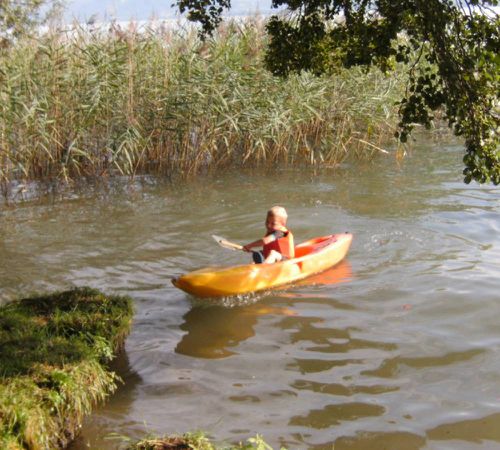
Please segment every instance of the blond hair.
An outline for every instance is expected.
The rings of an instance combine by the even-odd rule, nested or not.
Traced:
[[[273,206],[272,208],[268,210],[267,215],[281,219],[283,225],[285,225],[287,221],[288,216],[286,211],[284,207],[278,206]]]

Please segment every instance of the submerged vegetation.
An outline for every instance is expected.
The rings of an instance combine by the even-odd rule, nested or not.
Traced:
[[[108,30],[77,27],[68,31],[52,30],[36,38],[24,38],[0,53],[0,181],[5,195],[15,181],[22,183],[33,180],[69,182],[85,177],[120,175],[154,174],[187,176],[208,168],[232,165],[248,165],[298,163],[336,165],[349,154],[374,154],[392,136],[397,118],[394,104],[401,92],[398,78],[355,68],[319,78],[305,72],[286,79],[275,77],[265,69],[263,60],[266,41],[263,23],[254,18],[224,25],[211,40],[201,41],[194,29],[154,27],[139,30],[132,24],[127,30],[112,24]]]
[[[250,438],[244,443],[228,446],[216,446],[202,433],[187,433],[181,436],[170,436],[159,438],[151,438],[142,440],[130,446],[127,450],[187,450],[191,449],[196,450],[257,450],[272,450],[272,447],[267,444],[258,434],[255,438]]]
[[[97,402],[101,402],[116,389],[117,376],[104,367],[122,345],[130,326],[132,311],[131,301],[126,297],[108,296],[86,287],[45,296],[28,298],[13,302],[0,309],[0,421],[0,448],[12,450],[23,449],[37,450],[62,448],[73,439],[85,416]]]

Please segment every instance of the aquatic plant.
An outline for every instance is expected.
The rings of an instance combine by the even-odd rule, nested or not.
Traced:
[[[0,308],[0,416],[0,449],[32,449],[63,448],[73,439],[85,415],[89,414],[93,406],[102,401],[116,389],[118,377],[106,368],[106,364],[120,348],[129,329],[132,315],[131,301],[127,297],[107,296],[90,288],[79,288],[68,291],[18,300]]]
[[[144,439],[130,446],[127,450],[181,450],[185,449],[202,450],[215,450],[219,449],[230,450],[272,450],[272,447],[265,442],[262,437],[258,435],[244,442],[229,446],[217,446],[210,441],[201,431],[197,433],[187,433],[181,436],[176,435],[157,438],[152,438]]]
[[[358,69],[340,70],[335,75],[318,77],[305,73],[284,79],[272,76],[264,67],[263,52],[266,40],[262,22],[257,17],[244,21],[225,24],[211,40],[200,41],[195,30],[183,28],[148,27],[140,31],[132,24],[127,30],[113,24],[109,29],[74,27],[69,31],[52,30],[36,39],[20,39],[16,45],[0,54],[0,182],[5,193],[14,179],[20,182],[35,180],[71,182],[84,177],[131,176],[147,173],[186,177],[206,169],[232,165],[295,164],[336,165],[350,155],[371,155],[380,151],[384,141],[393,134],[396,117],[394,103],[400,83],[396,76],[386,77],[379,72],[366,72]]]

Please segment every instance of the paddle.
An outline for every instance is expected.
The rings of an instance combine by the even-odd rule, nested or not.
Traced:
[[[244,252],[244,247],[241,245],[231,242],[224,238],[216,235],[212,235],[212,237],[218,244],[224,248],[232,250],[240,251],[243,250]],[[251,250],[253,262],[258,264],[262,263],[264,259],[261,252],[252,251]]]
[[[216,235],[212,235],[212,237],[221,247],[232,250],[243,250],[243,246],[235,243],[231,242],[224,238]]]

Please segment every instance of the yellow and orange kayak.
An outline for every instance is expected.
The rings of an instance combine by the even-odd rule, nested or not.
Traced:
[[[269,289],[298,281],[310,276],[324,271],[332,267],[344,259],[350,247],[353,236],[349,233],[343,233],[314,238],[295,246],[295,258],[272,264],[251,264],[227,267],[210,267],[197,270],[186,274],[172,280],[174,286],[198,297],[216,297],[231,296]]]

